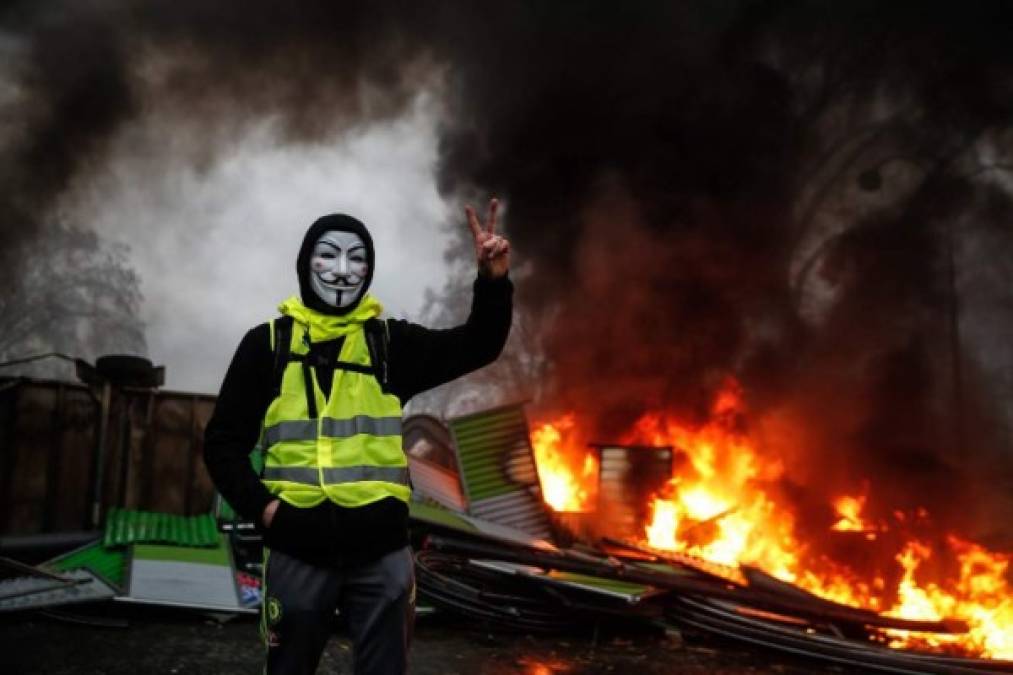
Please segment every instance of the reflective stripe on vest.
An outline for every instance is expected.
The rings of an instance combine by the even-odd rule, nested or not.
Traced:
[[[292,421],[282,421],[275,425],[264,430],[264,445],[267,447],[284,441],[303,440],[315,440],[317,437],[317,424],[316,420],[296,420]]]
[[[323,418],[321,426],[323,435],[336,438],[344,438],[363,433],[378,436],[392,436],[401,434],[401,417],[371,417],[364,415],[359,415],[348,419]]]
[[[407,467],[351,466],[353,467],[327,468],[322,469],[324,483],[330,484],[338,484],[362,481],[380,481],[405,485],[409,485],[409,473]],[[273,480],[310,485],[318,485],[320,481],[319,467],[293,467],[273,466],[265,468],[263,478],[267,480]]]
[[[362,433],[377,436],[392,436],[401,434],[401,417],[382,417],[376,418],[363,415],[359,415],[349,419],[342,420],[324,417],[321,422],[322,431],[324,436],[336,438],[346,438]],[[293,421],[283,421],[264,430],[264,439],[268,446],[284,441],[307,440],[317,440],[317,420],[295,420]]]

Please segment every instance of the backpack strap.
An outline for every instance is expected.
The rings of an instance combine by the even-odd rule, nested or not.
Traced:
[[[291,338],[294,319],[290,316],[284,315],[273,321],[274,359],[274,369],[272,374],[275,398],[280,397],[285,368],[291,362],[300,362],[302,368],[308,414],[310,419],[315,419],[318,415],[311,372],[311,362],[306,355],[291,354]],[[308,334],[303,333],[304,343],[309,347]]]
[[[364,325],[364,331],[367,347],[374,373],[381,386],[385,391],[389,381],[388,363],[389,349],[389,324],[374,317],[367,320]]]
[[[307,403],[311,418],[316,416],[316,408],[309,371],[311,364],[305,356],[291,354],[291,338],[294,318],[284,315],[273,320],[271,334],[273,345],[274,361],[272,378],[274,398],[280,397],[283,375],[288,363],[292,361],[302,361],[305,382],[307,386]],[[339,361],[334,362],[334,368],[374,375],[384,390],[388,383],[389,328],[387,322],[372,317],[364,323],[364,334],[372,365],[367,366]]]
[[[289,361],[293,320],[291,316],[284,315],[271,321],[272,330],[271,334],[274,357],[273,364],[272,379],[274,398],[278,398],[281,393],[282,381],[285,369]]]

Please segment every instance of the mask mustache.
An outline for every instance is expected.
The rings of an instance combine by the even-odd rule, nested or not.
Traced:
[[[341,284],[349,286],[356,286],[361,283],[362,277],[353,273],[344,274],[340,274],[333,272],[321,272],[317,275],[322,281],[328,284]]]

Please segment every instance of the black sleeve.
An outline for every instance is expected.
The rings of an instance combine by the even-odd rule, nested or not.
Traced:
[[[390,336],[389,356],[390,370],[390,391],[405,403],[415,395],[461,376],[488,364],[495,360],[501,352],[508,336],[512,318],[512,300],[513,286],[508,277],[489,279],[479,276],[474,283],[471,313],[464,324],[450,329],[431,329],[402,320],[389,320]]]
[[[264,507],[274,498],[263,484],[251,465],[249,456],[258,440],[263,417],[273,397],[273,354],[270,344],[270,324],[263,324],[248,331],[240,343],[226,374],[212,415],[205,431],[204,456],[207,469],[214,484],[223,497],[242,517],[259,523]]]

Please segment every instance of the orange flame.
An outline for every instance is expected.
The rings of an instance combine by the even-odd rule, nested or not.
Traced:
[[[996,658],[1013,658],[1013,595],[1006,579],[1011,556],[992,552],[952,535],[940,552],[910,536],[905,544],[901,534],[929,520],[927,510],[895,511],[896,529],[864,516],[870,485],[864,485],[861,493],[827,498],[837,518],[826,526],[830,531],[863,533],[872,545],[889,545],[878,534],[892,529],[890,540],[901,547],[893,569],[864,579],[847,562],[826,557],[798,539],[794,512],[779,500],[773,487],[784,471],[779,458],[764,455],[740,424],[744,411],[739,385],[731,381],[717,397],[706,424],[684,424],[661,412],[645,413],[621,439],[624,444],[674,447],[683,455],[676,471],[660,493],[650,498],[650,520],[644,524],[645,544],[656,549],[689,554],[727,565],[751,564],[828,599],[909,619],[957,618],[966,621],[972,630],[964,635],[931,636],[891,631],[884,638],[892,646],[931,647]],[[573,446],[577,431],[573,416],[567,416],[537,429],[532,436],[546,503],[556,510],[592,510],[597,467],[585,459],[591,455]],[[934,575],[925,573],[923,563],[934,554],[953,560],[960,571],[949,578],[933,568]]]
[[[660,414],[648,413],[638,420],[624,442],[674,446],[685,453],[688,463],[669,483],[664,494],[655,497],[652,504],[652,521],[647,527],[647,542],[651,547],[690,554],[728,565],[746,562],[760,566],[774,574],[790,577],[797,564],[797,546],[792,534],[794,522],[789,512],[781,509],[761,490],[755,487],[759,481],[771,481],[783,473],[778,461],[762,464],[746,438],[736,431],[736,419],[742,410],[740,393],[735,383],[730,383],[717,398],[712,410],[711,422],[698,427],[680,424]]]
[[[911,634],[895,631],[887,632],[893,638],[888,644],[897,647],[939,647],[1008,659],[1013,656],[1013,591],[1006,580],[1011,556],[992,553],[980,546],[951,535],[947,540],[948,547],[955,554],[960,566],[958,578],[946,590],[934,581],[919,581],[916,577],[919,567],[933,555],[933,549],[919,541],[909,541],[896,559],[904,572],[898,587],[898,602],[886,613],[905,618],[935,620],[948,616],[956,616],[967,621],[971,629],[968,634],[955,636]]]
[[[573,435],[575,424],[573,415],[566,415],[553,422],[542,425],[530,434],[544,500],[553,510],[560,512],[583,512],[593,508],[598,467],[595,456],[576,447]]]
[[[867,499],[866,493],[854,496],[843,495],[834,500],[832,504],[839,519],[830,528],[835,531],[863,533],[866,539],[872,541],[876,540],[878,532],[884,532],[888,529],[885,523],[876,523],[867,519],[862,515]]]

